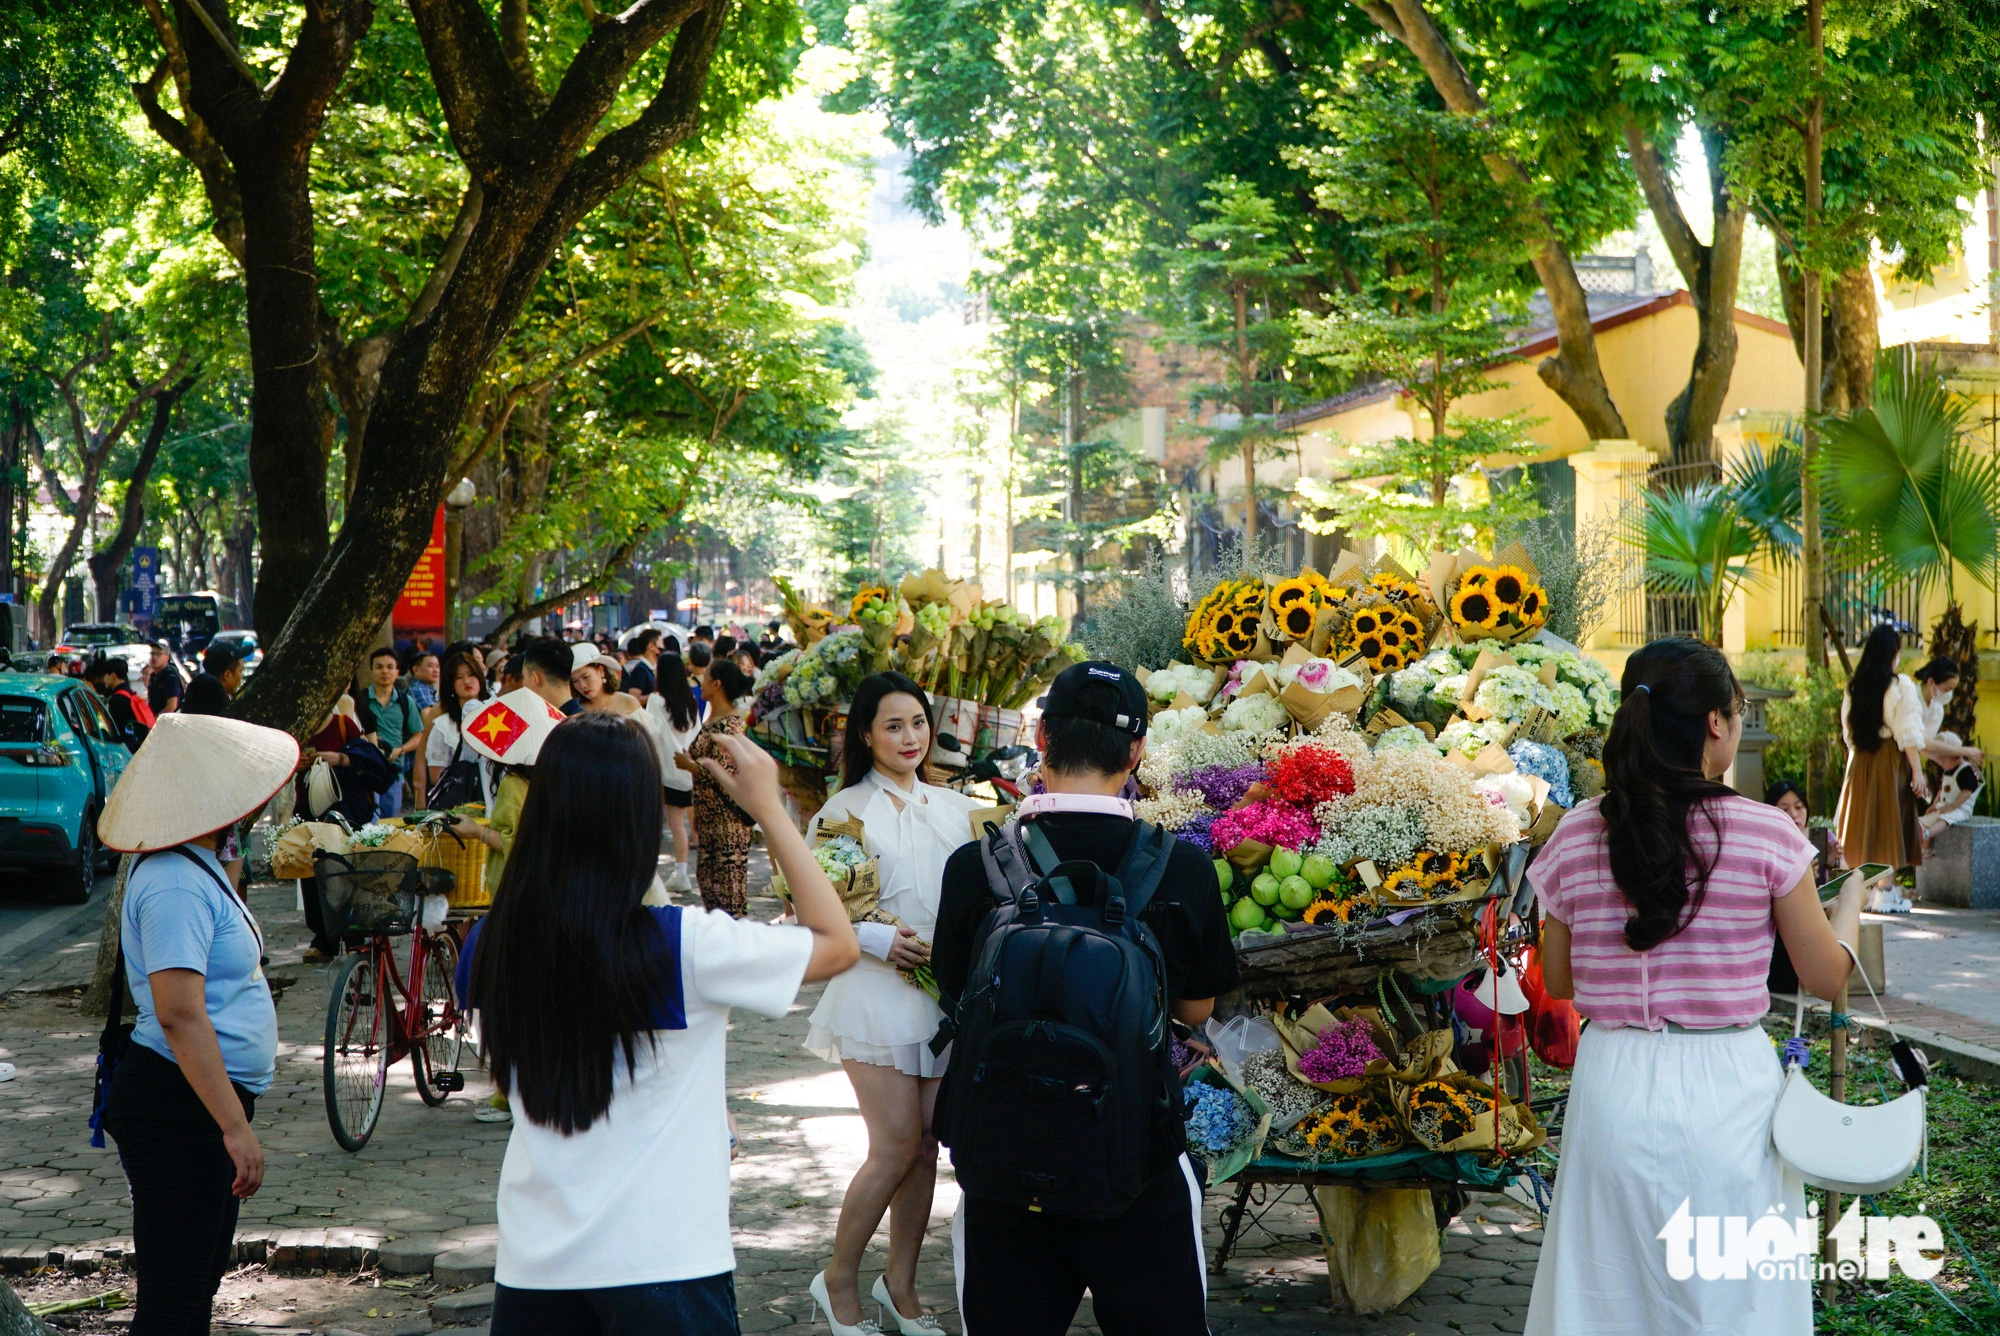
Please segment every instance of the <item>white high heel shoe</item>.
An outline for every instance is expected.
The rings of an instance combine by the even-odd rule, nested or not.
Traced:
[[[833,1336],[881,1336],[881,1329],[875,1321],[865,1319],[854,1325],[843,1324],[833,1317],[827,1290],[824,1271],[815,1275],[807,1290],[813,1302],[813,1314],[814,1320],[823,1311]]]
[[[898,1336],[942,1336],[943,1328],[935,1316],[926,1314],[914,1319],[903,1317],[891,1297],[884,1277],[878,1275],[871,1290],[871,1297],[878,1305],[878,1321],[886,1324],[886,1315],[896,1316]]]

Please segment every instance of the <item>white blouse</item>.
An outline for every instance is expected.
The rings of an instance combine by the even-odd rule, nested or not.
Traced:
[[[858,817],[864,825],[864,851],[878,860],[881,877],[880,908],[905,922],[924,940],[934,938],[943,867],[952,852],[972,839],[970,816],[982,804],[953,790],[919,782],[907,793],[872,769],[861,781],[834,794],[815,816],[808,832],[814,834],[823,822]]]
[[[1911,677],[1899,674],[1886,689],[1883,704],[1883,722],[1878,734],[1882,739],[1892,740],[1898,750],[1921,748],[1929,735],[1926,728],[1925,709],[1919,688]],[[1843,693],[1841,708],[1841,725],[1843,741],[1851,748],[1853,740],[1849,720],[1851,693]],[[1942,720],[1942,700],[1937,714]]]

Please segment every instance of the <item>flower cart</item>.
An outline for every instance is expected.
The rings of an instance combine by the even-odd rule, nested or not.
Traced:
[[[1222,1070],[1267,1117],[1256,1145],[1216,1144],[1211,1128],[1189,1134],[1197,1155],[1215,1152],[1208,1183],[1235,1182],[1218,1261],[1235,1247],[1255,1189],[1303,1184],[1321,1195],[1322,1220],[1348,1220],[1350,1233],[1327,1244],[1337,1296],[1361,1308],[1393,1306],[1436,1265],[1434,1209],[1455,1214],[1468,1190],[1512,1183],[1545,1136],[1529,1097],[1515,974],[1535,928],[1528,856],[1573,803],[1602,791],[1602,734],[1618,704],[1615,685],[1604,667],[1543,632],[1548,598],[1524,552],[1441,555],[1418,580],[1392,563],[1343,554],[1330,571],[1275,578],[1248,572],[1221,579],[1189,607],[1179,659],[1137,665],[1154,708],[1138,813],[1213,857],[1244,981],[1219,1011],[1264,1041],[1217,1057]],[[1376,1285],[1356,1258],[1388,1237],[1408,1244],[1389,1285]]]

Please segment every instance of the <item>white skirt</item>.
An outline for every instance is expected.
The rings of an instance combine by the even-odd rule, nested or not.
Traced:
[[[1761,1029],[1703,1035],[1591,1025],[1582,1035],[1562,1136],[1555,1191],[1536,1272],[1524,1336],[1696,1336],[1809,1336],[1813,1328],[1810,1279],[1759,1279],[1753,1266],[1744,1279],[1672,1279],[1660,1233],[1685,1202],[1690,1216],[1744,1217],[1752,1226],[1774,1206],[1795,1222],[1805,1211],[1804,1184],[1771,1149],[1770,1126],[1783,1080],[1775,1048]]]
[[[928,1046],[943,1017],[937,1002],[885,962],[865,953],[855,967],[829,981],[811,1017],[805,1049],[830,1062],[854,1061],[892,1067],[908,1075],[931,1079],[943,1075],[950,1051],[933,1057]]]

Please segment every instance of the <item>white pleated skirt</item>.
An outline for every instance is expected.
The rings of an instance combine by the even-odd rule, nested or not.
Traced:
[[[804,1047],[817,1056],[836,1063],[846,1060],[891,1067],[910,1076],[933,1078],[943,1075],[950,1051],[933,1057],[928,1046],[943,1017],[937,1002],[887,963],[865,954],[853,968],[829,981],[809,1020],[810,1028]]]
[[[1762,1030],[1696,1034],[1591,1026],[1583,1032],[1562,1131],[1556,1183],[1525,1326],[1525,1336],[1805,1336],[1812,1332],[1811,1279],[1759,1279],[1753,1266],[1744,1279],[1671,1278],[1661,1231],[1685,1201],[1690,1216],[1745,1217],[1752,1225],[1774,1206],[1793,1222],[1805,1214],[1804,1184],[1775,1156],[1769,1130],[1783,1080],[1775,1048]]]

